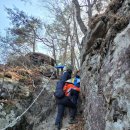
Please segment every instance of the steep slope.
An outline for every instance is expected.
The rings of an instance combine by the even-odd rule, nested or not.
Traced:
[[[53,95],[55,87],[57,80],[53,80],[46,77],[40,72],[47,72],[46,68],[51,67],[52,69],[54,68],[48,65],[46,66],[27,68],[19,67],[21,66],[11,67],[11,66],[6,69],[6,72],[4,76],[3,74],[3,70],[4,70],[1,66],[0,77],[0,85],[2,85],[0,89],[0,130],[54,130],[55,125],[56,109],[56,101],[54,95]],[[67,108],[67,111],[65,111],[65,115],[63,121],[63,125],[62,129],[64,130],[68,129],[69,130],[83,130],[83,126],[84,122],[82,117],[78,115],[78,123],[74,125],[69,125],[68,122],[69,116],[68,118],[69,113]],[[4,78],[4,84],[3,81],[3,76]]]
[[[4,66],[2,67],[1,65],[0,74],[0,103],[0,129],[3,130],[32,130],[39,126],[41,122],[45,122],[45,126],[49,124],[53,125],[54,123],[46,122],[55,115],[56,108],[55,105],[55,99],[53,95],[53,92],[56,82],[55,80],[51,80],[47,77],[43,76],[46,71],[55,68],[52,66],[46,65],[43,66],[34,66],[29,68],[25,67],[17,66],[16,67],[12,66],[7,66],[5,71]]]

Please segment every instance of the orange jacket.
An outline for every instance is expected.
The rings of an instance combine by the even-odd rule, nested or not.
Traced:
[[[68,83],[65,83],[63,90],[64,91],[66,96],[70,96],[70,93],[71,89],[75,90],[79,92],[80,92],[80,88],[77,87],[72,84]]]

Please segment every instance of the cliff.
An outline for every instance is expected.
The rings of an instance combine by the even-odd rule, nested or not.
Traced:
[[[81,84],[83,104],[83,109],[85,121],[85,125],[84,129],[87,130],[130,130],[130,25],[129,21],[130,17],[130,0],[113,0],[108,7],[104,14],[94,16],[89,25],[89,30],[83,39],[82,43],[83,45],[81,59],[82,68],[81,73]]]

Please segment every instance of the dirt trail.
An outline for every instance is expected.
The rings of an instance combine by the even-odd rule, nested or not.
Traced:
[[[83,117],[78,115],[76,119],[77,119],[78,123],[77,124],[73,124],[63,128],[60,130],[84,130],[84,121]]]

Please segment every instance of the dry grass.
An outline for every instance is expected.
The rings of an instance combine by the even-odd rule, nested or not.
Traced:
[[[39,75],[40,75],[40,71],[39,70],[34,68],[35,69],[27,69],[20,67],[16,67],[14,68],[10,68],[6,69],[5,76],[5,77],[10,78],[13,80],[19,81],[19,80],[23,78],[24,79],[28,77],[35,77]],[[4,77],[2,75],[4,74],[4,70],[3,69],[0,73],[1,76],[0,77]]]

